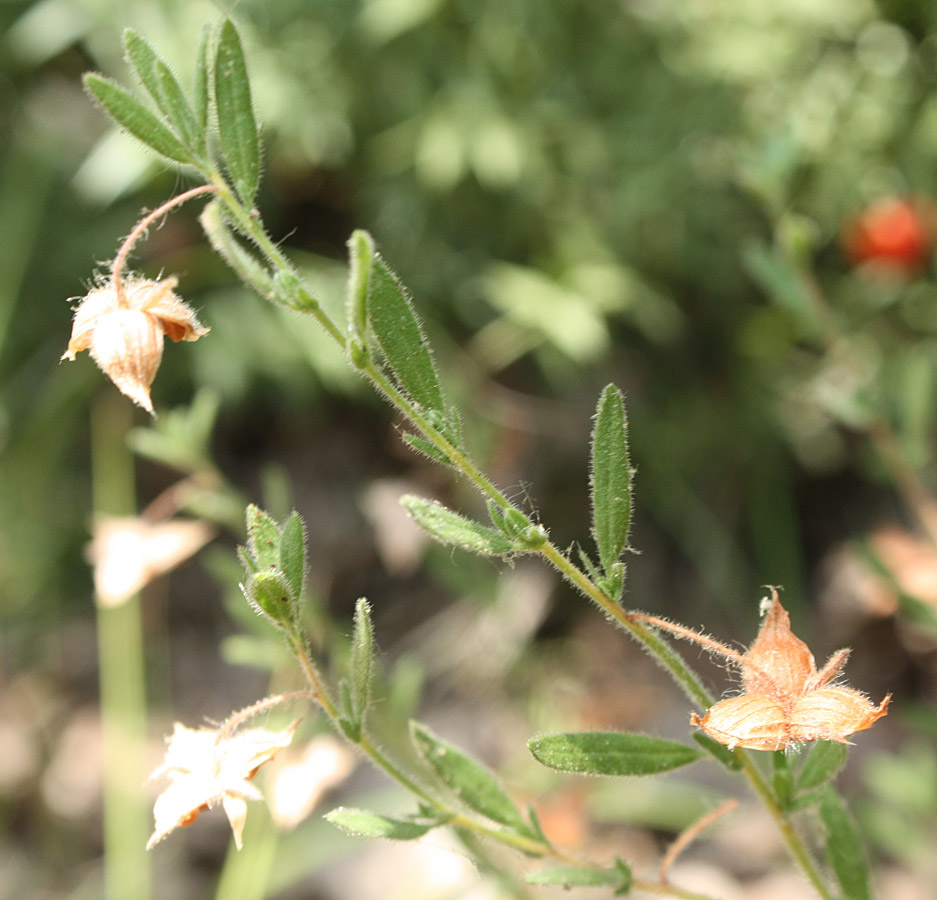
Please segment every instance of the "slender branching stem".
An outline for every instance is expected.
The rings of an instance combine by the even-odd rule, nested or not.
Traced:
[[[712,705],[715,699],[681,658],[655,630],[661,623],[645,615],[627,611],[601,588],[557,546],[548,540],[529,550],[540,555],[577,589],[601,609],[620,628],[628,633],[665,669],[693,703],[704,710]],[[453,443],[394,383],[370,358],[351,362],[361,373],[445,458],[487,498],[505,510],[516,508],[512,501],[496,487],[462,449]],[[356,746],[379,768],[425,803],[447,817],[450,824],[496,840],[534,856],[551,858],[566,864],[581,864],[554,849],[551,845],[488,826],[449,807],[417,783],[363,733]],[[774,820],[792,856],[822,900],[831,900],[832,896],[819,869],[802,840],[775,799],[765,779],[747,750],[734,750],[749,784]],[[211,172],[212,186],[230,215],[235,227],[256,245],[276,273],[298,279],[293,266],[267,234],[255,212],[246,210],[218,172]],[[302,304],[277,292],[274,279],[274,291],[260,291],[279,305],[313,315],[343,351],[350,350],[347,335],[309,295],[304,295]],[[289,638],[319,704],[336,724],[339,716],[300,637],[294,634]],[[700,895],[659,882],[635,880],[634,887],[648,893],[692,900],[707,900]],[[720,646],[718,652],[730,658],[738,656],[731,649]]]

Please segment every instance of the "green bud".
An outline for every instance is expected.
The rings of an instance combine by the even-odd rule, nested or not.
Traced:
[[[294,601],[289,587],[285,579],[278,572],[260,572],[251,576],[243,588],[245,594],[253,608],[278,625],[291,625],[294,620]]]
[[[358,337],[352,337],[348,343],[348,351],[351,362],[355,367],[360,369],[365,367],[369,361],[369,352],[367,347]]]

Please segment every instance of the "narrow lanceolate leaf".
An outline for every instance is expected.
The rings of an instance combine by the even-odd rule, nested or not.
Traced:
[[[443,783],[468,807],[494,821],[526,833],[530,833],[530,828],[513,802],[490,771],[463,751],[438,737],[426,725],[413,721],[411,725],[411,739],[420,756],[429,764]]]
[[[839,742],[820,740],[813,744],[796,778],[795,787],[797,792],[809,791],[820,786],[833,779],[845,763],[848,753],[848,745]]]
[[[464,517],[450,510],[438,503],[411,495],[404,495],[400,501],[413,519],[425,530],[442,543],[460,547],[482,555],[505,555],[516,549],[514,543],[503,534]]]
[[[582,868],[578,867],[559,867],[526,874],[525,881],[530,884],[541,886],[555,886],[567,888],[578,887],[605,887],[618,885],[622,879],[621,873],[615,870]]]
[[[827,857],[842,890],[843,897],[849,900],[870,900],[869,874],[861,837],[849,813],[835,789],[829,785],[824,792],[820,807],[820,814],[826,834],[826,845]]]
[[[144,38],[131,29],[124,31],[124,44],[127,58],[144,88],[148,91],[174,131],[188,148],[196,152],[203,140],[193,112],[182,88],[169,67]]]
[[[672,770],[693,762],[703,755],[702,751],[686,745],[666,740],[628,733],[585,732],[549,734],[528,741],[528,747],[536,759],[543,764],[561,771],[598,775],[635,776],[655,774]]]
[[[425,411],[434,412],[442,421],[447,417],[437,372],[422,325],[404,288],[395,275],[375,250],[371,237],[364,232],[356,232],[350,243],[354,252],[358,283],[366,277],[366,314],[373,333],[400,388]],[[360,298],[356,298],[353,318],[359,315]],[[369,270],[364,272],[365,256],[369,257]]]
[[[298,513],[294,511],[285,522],[280,537],[278,565],[283,577],[288,585],[295,600],[299,600],[301,595],[305,578],[306,559],[305,530],[303,522]]]
[[[214,72],[214,92],[221,151],[228,171],[241,200],[246,204],[252,204],[259,184],[260,172],[260,154],[258,128],[254,115],[246,63],[237,29],[230,20],[226,20],[221,27],[216,50]]]
[[[616,563],[627,545],[631,516],[631,471],[628,450],[627,424],[623,396],[615,386],[610,384],[604,389],[598,404],[592,438],[591,473],[590,482],[593,517],[593,533],[598,549],[600,565],[607,575],[611,575]]]
[[[396,840],[412,840],[422,837],[439,823],[422,823],[388,817],[365,810],[340,807],[326,814],[324,818],[332,824],[351,834],[362,837],[391,839]]]
[[[361,597],[356,603],[350,661],[350,711],[357,725],[361,725],[370,700],[373,668],[374,648],[373,626],[371,620],[369,603]]]
[[[169,128],[162,123],[156,116],[127,91],[109,79],[94,73],[87,73],[84,77],[84,84],[96,102],[124,129],[143,143],[170,160],[184,164],[195,165],[196,159],[192,153]]]
[[[255,505],[250,504],[246,512],[249,548],[259,569],[265,570],[279,566],[280,530],[272,518],[265,512]]]
[[[209,96],[209,51],[211,35],[211,29],[206,25],[202,31],[197,51],[193,93],[194,111],[197,124],[202,134],[207,132]]]

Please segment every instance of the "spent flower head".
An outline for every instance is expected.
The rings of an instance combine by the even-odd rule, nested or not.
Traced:
[[[173,292],[178,282],[175,277],[153,280],[124,276],[123,267],[133,246],[152,223],[171,209],[198,195],[217,192],[215,185],[202,185],[174,197],[141,219],[124,242],[114,260],[109,279],[86,294],[75,308],[71,337],[62,359],[74,360],[77,353],[87,349],[95,361],[120,391],[153,415],[150,389],[161,361],[165,335],[174,341],[196,341],[210,330],[201,325],[192,309]]]
[[[148,850],[177,828],[192,824],[201,812],[221,803],[229,821],[237,848],[241,848],[248,801],[262,799],[262,795],[252,781],[259,768],[272,759],[291,742],[298,720],[281,730],[273,731],[262,728],[240,729],[243,723],[258,712],[290,697],[284,696],[270,698],[234,714],[220,727],[192,729],[177,723],[169,741],[164,762],[151,774],[151,779],[165,777],[169,782],[154,803],[154,831],[147,844]]]
[[[75,309],[71,338],[63,358],[74,360],[77,353],[87,349],[95,361],[121,392],[152,414],[153,410],[150,389],[161,361],[165,335],[175,341],[195,341],[210,330],[201,325],[192,309],[173,292],[178,280],[172,277],[160,280],[131,279],[118,287],[111,281],[91,290]]]
[[[779,750],[794,744],[816,740],[826,740],[845,743],[850,735],[870,727],[887,712],[890,694],[876,707],[858,690],[831,683],[840,673],[850,653],[848,649],[837,650],[821,670],[817,670],[814,657],[808,646],[792,632],[788,613],[781,604],[777,590],[772,588],[772,595],[758,635],[746,654],[740,654],[712,639],[656,618],[642,615],[638,618],[694,641],[738,666],[741,670],[743,694],[717,702],[701,717],[694,713],[690,721],[711,738],[727,746],[759,750]]]

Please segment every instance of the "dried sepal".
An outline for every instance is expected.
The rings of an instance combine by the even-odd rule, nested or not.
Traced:
[[[776,590],[772,590],[772,599],[756,639],[747,653],[737,660],[742,672],[743,695],[720,701],[700,716],[693,714],[690,722],[715,740],[730,747],[763,750],[778,750],[793,744],[821,739],[846,743],[849,736],[870,727],[887,712],[890,694],[876,707],[860,692],[850,688],[830,685],[845,663],[850,651],[843,649],[834,654],[822,670],[817,671],[813,655],[805,643],[792,633],[788,614],[781,604]]]

